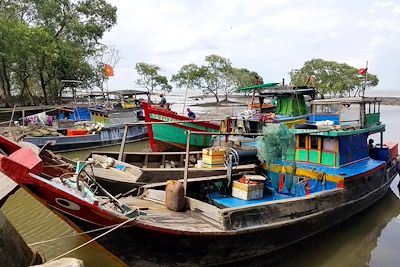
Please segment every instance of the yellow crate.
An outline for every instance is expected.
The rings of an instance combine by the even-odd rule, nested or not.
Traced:
[[[263,193],[264,185],[263,183],[253,184],[249,184],[241,183],[237,181],[233,181],[232,192],[232,196],[240,199],[247,200],[259,199],[263,198]]]
[[[202,150],[203,156],[207,155],[212,156],[223,156],[225,154],[225,150],[227,149],[219,149],[207,148]]]

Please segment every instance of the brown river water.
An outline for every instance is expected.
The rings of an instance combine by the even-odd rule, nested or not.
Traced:
[[[347,221],[317,236],[280,251],[276,254],[258,258],[230,266],[353,266],[400,266],[400,206],[399,191],[397,187],[400,178],[398,176],[392,184],[392,189],[387,196],[371,207]],[[8,200],[2,210],[10,221],[17,229],[28,244],[77,233],[70,226],[51,212],[32,197],[21,189]],[[82,259],[87,267],[96,266],[120,266],[116,260],[97,245],[91,244],[67,256]],[[83,236],[76,236],[57,241],[35,245],[31,246],[40,251],[49,260],[87,241]],[[400,141],[400,123],[398,115],[400,111],[400,106],[382,106],[381,114],[383,122],[387,125],[384,140]],[[244,110],[244,106],[220,108],[195,106],[190,108],[197,113],[199,118],[233,115],[239,110]],[[127,145],[126,151],[145,151],[149,149],[147,140]],[[65,153],[66,156],[72,159],[84,159],[92,150],[84,151]],[[175,102],[174,110],[181,112],[183,107],[181,97],[177,96],[175,98],[171,97]],[[118,151],[120,147],[108,147],[102,149]],[[376,136],[376,140],[378,143],[380,137]],[[189,104],[195,104],[194,99]]]

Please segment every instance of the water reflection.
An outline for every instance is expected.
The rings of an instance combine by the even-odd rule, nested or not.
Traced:
[[[324,266],[328,267],[335,266],[351,267],[366,266],[399,266],[400,262],[397,255],[400,242],[400,201],[398,197],[397,184],[400,181],[398,176],[393,183],[396,193],[390,190],[387,195],[371,207],[348,220],[316,236],[296,244],[271,255],[270,255],[228,266],[267,266]]]

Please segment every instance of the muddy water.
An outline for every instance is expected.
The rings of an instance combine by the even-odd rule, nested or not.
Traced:
[[[400,260],[398,255],[400,250],[400,203],[397,185],[399,181],[398,176],[392,185],[392,192],[372,207],[342,224],[311,239],[267,257],[263,257],[239,264],[243,266],[353,266],[400,266]],[[74,234],[74,230],[21,189],[15,195],[8,200],[2,210],[28,243],[32,243],[62,236]],[[85,266],[119,266],[118,262],[95,245],[90,245],[68,255],[85,260]],[[59,241],[32,246],[41,251],[47,259],[51,259],[87,241],[82,237],[72,237]],[[382,106],[382,120],[387,125],[386,129],[385,140],[400,141],[400,122],[398,118],[400,107],[392,106]],[[212,107],[191,107],[200,116],[207,117],[231,115],[244,107],[239,105],[233,108],[229,107],[216,108]],[[148,150],[148,142],[139,142],[127,145],[127,151],[139,151]],[[85,158],[91,150],[69,153],[66,155],[71,158]],[[183,100],[177,96],[175,100],[175,110],[181,112],[183,107]],[[119,147],[112,147],[113,150],[118,151]],[[195,104],[194,100],[189,104]],[[380,137],[376,136],[377,142]]]

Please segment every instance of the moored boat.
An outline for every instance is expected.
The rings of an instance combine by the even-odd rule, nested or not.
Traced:
[[[143,102],[143,106],[145,115],[145,122],[154,122],[156,123],[147,124],[148,135],[151,149],[155,152],[164,151],[183,151],[186,146],[187,137],[185,133],[187,130],[191,130],[209,132],[216,132],[220,129],[219,125],[204,121],[196,121],[184,116],[178,115],[177,113],[162,107],[154,106],[146,102]],[[197,150],[211,146],[211,136],[196,136],[190,143],[191,150]]]
[[[259,146],[259,156],[265,163],[259,173],[254,175],[230,175],[215,177],[203,177],[184,180],[186,196],[180,195],[181,190],[167,190],[171,184],[146,185],[141,188],[138,197],[126,196],[117,199],[105,193],[106,197],[94,194],[82,181],[94,180],[87,172],[77,172],[75,179],[62,180],[63,173],[47,173],[41,160],[32,150],[20,147],[1,137],[0,145],[10,156],[0,156],[0,170],[41,200],[70,223],[86,231],[108,226],[116,229],[96,241],[129,265],[138,266],[150,263],[162,265],[181,266],[215,265],[243,260],[275,251],[320,232],[347,219],[370,206],[384,196],[399,170],[396,145],[368,147],[368,135],[375,133],[383,134],[386,126],[379,122],[379,112],[366,113],[366,106],[377,101],[361,99],[341,101],[340,99],[332,102],[315,102],[314,105],[337,106],[353,111],[351,117],[339,116],[339,120],[343,125],[290,129],[282,124],[269,124],[263,131]],[[184,210],[175,211],[170,204],[172,191],[180,204],[184,203]],[[90,232],[94,238],[99,233]]]
[[[136,97],[136,95],[147,94],[147,92],[134,90],[120,90],[112,93],[119,97],[118,101],[107,107],[100,105],[87,108],[82,107],[71,109],[64,109],[62,113],[62,119],[56,120],[59,125],[68,125],[70,126],[59,128],[45,128],[44,130],[50,132],[50,135],[42,136],[36,136],[28,135],[24,137],[24,141],[32,143],[39,147],[42,147],[52,140],[54,144],[47,148],[53,151],[62,152],[116,145],[121,143],[124,135],[124,123],[136,123],[142,118],[143,110],[141,103]],[[130,126],[127,133],[126,142],[133,142],[142,140],[147,138],[147,128],[143,125],[139,125]],[[87,122],[80,122],[76,128],[73,121],[81,121],[83,120]],[[65,111],[69,111],[69,119],[65,118]]]

